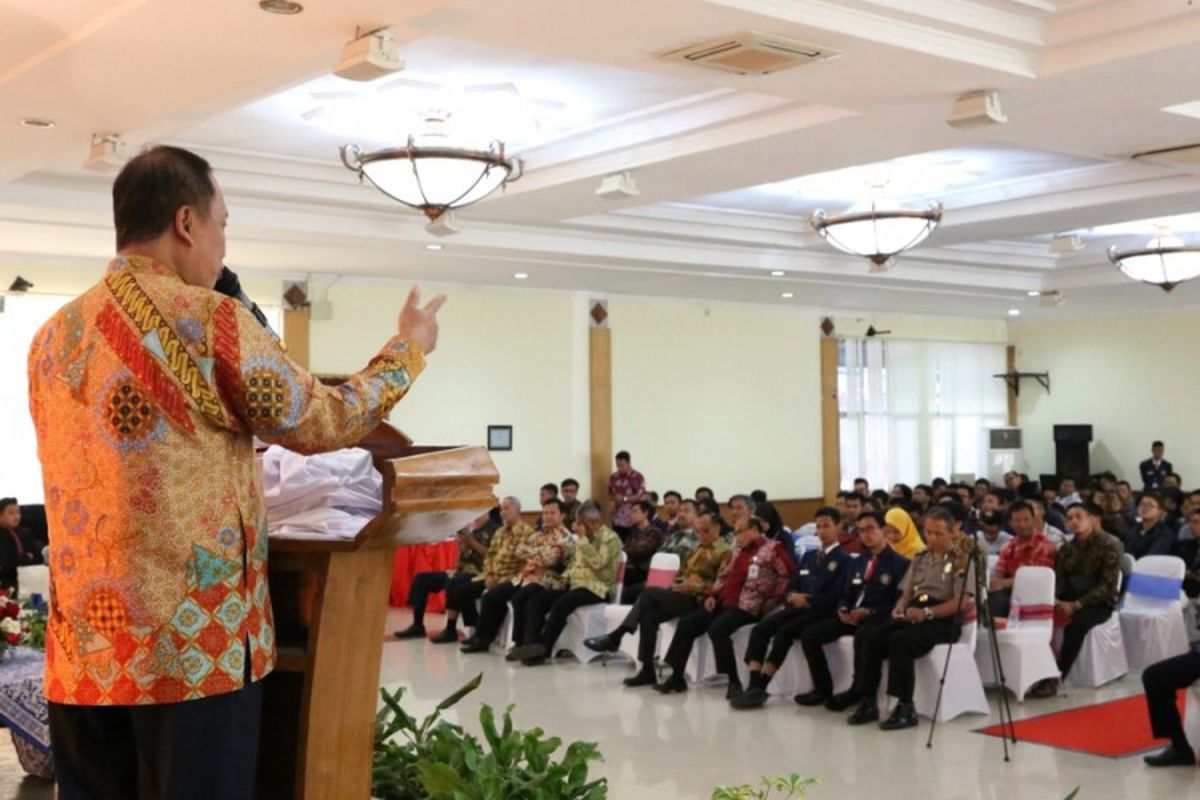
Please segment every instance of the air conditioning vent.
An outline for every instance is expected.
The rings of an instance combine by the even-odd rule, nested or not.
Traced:
[[[660,53],[659,57],[666,60],[680,61],[714,69],[741,74],[768,74],[838,56],[839,52],[808,43],[751,31],[708,41]]]
[[[1153,150],[1133,154],[1131,159],[1172,166],[1193,167],[1200,167],[1200,144],[1191,144]]]

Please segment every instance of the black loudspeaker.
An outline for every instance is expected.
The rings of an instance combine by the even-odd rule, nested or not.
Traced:
[[[1055,425],[1053,430],[1056,447],[1056,473],[1061,477],[1074,479],[1078,485],[1085,486],[1091,471],[1090,466],[1089,446],[1093,435],[1091,425]]]

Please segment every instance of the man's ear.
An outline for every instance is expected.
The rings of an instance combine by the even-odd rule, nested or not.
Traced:
[[[194,244],[193,228],[197,222],[195,213],[191,206],[185,205],[179,208],[175,214],[173,226],[175,235],[190,245]]]

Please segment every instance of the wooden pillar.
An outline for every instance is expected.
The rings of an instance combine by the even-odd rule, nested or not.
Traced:
[[[840,418],[838,404],[838,369],[839,339],[824,336],[821,340],[820,362],[823,486],[826,503],[833,504],[840,488]]]
[[[608,325],[607,301],[589,301],[589,389],[591,477],[591,497],[607,511],[607,483],[613,461],[611,330]]]
[[[297,310],[284,310],[283,323],[283,339],[287,347],[287,352],[290,359],[299,366],[306,370],[310,369],[309,364],[310,318],[310,310],[307,306]]]
[[[1018,423],[1018,397],[1012,385],[1007,385],[1007,424],[1011,427],[1016,427]],[[1016,347],[1010,344],[1006,349],[1006,372],[1010,374],[1016,373]]]

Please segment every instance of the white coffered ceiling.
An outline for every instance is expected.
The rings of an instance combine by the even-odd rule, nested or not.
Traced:
[[[782,304],[843,311],[887,310],[999,317],[1015,306],[1032,316],[1170,307],[1200,302],[1200,287],[1185,285],[1170,295],[1128,282],[1103,258],[1106,245],[1148,240],[1156,222],[1169,217],[1180,235],[1200,239],[1200,172],[1129,158],[1135,153],[1200,141],[1200,118],[1163,109],[1200,100],[1200,10],[1183,0],[657,0],[647,3],[444,0],[309,0],[295,18],[266,15],[253,0],[129,0],[125,2],[0,0],[0,265],[99,262],[112,247],[107,194],[112,174],[81,169],[92,134],[120,133],[133,143],[170,142],[192,147],[212,161],[231,205],[229,263],[248,270],[511,285],[514,271],[530,273],[521,286]],[[446,109],[464,142],[501,138],[528,164],[525,178],[458,216],[461,232],[430,253],[422,218],[358,183],[338,162],[337,146],[352,140],[370,147],[404,142],[424,110]],[[866,263],[832,251],[810,232],[805,217],[818,206],[835,211],[850,205],[868,180],[883,180],[898,197],[945,203],[945,221],[932,237],[885,275],[868,275]],[[655,54],[693,42],[751,30],[813,42],[842,56],[767,76],[739,76],[660,59]],[[408,69],[369,83],[345,82],[328,71],[354,30],[390,26]],[[1009,123],[967,131],[944,124],[955,96],[982,88],[999,91]],[[641,195],[614,201],[594,195],[601,176],[632,171]],[[1031,290],[1063,290],[1069,305],[1045,310],[1026,297]],[[1048,243],[1056,233],[1078,233],[1085,249],[1054,255]],[[22,127],[23,118],[53,119],[51,131]]]

